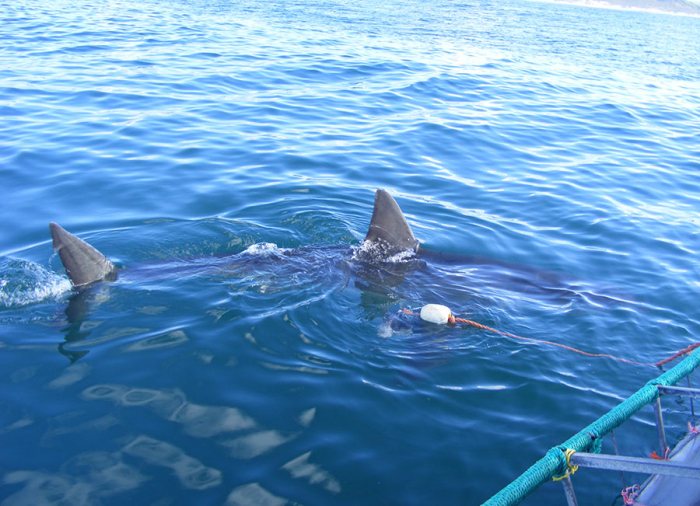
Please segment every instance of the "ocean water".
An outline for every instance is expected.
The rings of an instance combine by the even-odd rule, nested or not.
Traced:
[[[700,18],[527,1],[303,0],[284,2],[195,0],[33,1],[0,1],[0,487],[0,504],[267,504],[480,504],[552,447],[567,438],[658,374],[658,369],[579,355],[555,347],[531,344],[471,328],[434,327],[399,312],[428,303],[445,303],[457,314],[512,333],[643,362],[654,362],[700,339],[698,311],[700,220]],[[393,193],[428,255],[384,265],[363,264],[353,257],[367,230],[376,187]],[[74,294],[49,241],[48,222],[56,221],[96,246],[121,267],[118,280]],[[579,470],[575,480],[582,504],[613,504],[622,487],[643,478]],[[650,408],[615,433],[622,452],[642,457],[656,448]],[[561,487],[549,483],[530,497],[525,504],[562,504]],[[669,437],[681,436],[688,406],[670,401]]]

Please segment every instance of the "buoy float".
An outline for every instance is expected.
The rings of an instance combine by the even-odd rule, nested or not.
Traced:
[[[450,309],[444,305],[434,304],[427,304],[420,309],[420,318],[425,321],[436,324],[443,325],[454,322],[454,318]]]

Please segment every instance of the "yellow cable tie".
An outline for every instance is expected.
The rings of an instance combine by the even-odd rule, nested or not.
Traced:
[[[564,451],[566,462],[567,469],[565,473],[559,476],[553,476],[552,479],[554,481],[559,481],[569,477],[575,473],[580,466],[571,464],[571,457],[576,451],[572,449],[566,449]]]

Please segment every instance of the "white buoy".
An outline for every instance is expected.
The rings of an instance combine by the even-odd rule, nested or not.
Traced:
[[[425,321],[432,323],[443,325],[448,323],[452,314],[451,310],[447,306],[436,304],[427,304],[420,309],[420,318]]]

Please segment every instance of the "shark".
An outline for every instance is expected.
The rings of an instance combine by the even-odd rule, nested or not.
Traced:
[[[66,342],[59,345],[59,351],[73,361],[88,352],[71,349],[71,343],[83,340],[90,331],[81,324],[94,307],[109,300],[112,282],[127,290],[145,283],[184,279],[191,275],[205,274],[203,280],[213,276],[238,293],[264,294],[273,306],[257,316],[275,314],[297,307],[300,301],[286,296],[290,290],[304,294],[303,301],[319,300],[335,289],[344,290],[350,283],[359,291],[360,306],[367,320],[378,318],[389,322],[390,330],[413,332],[413,320],[403,321],[403,315],[396,318],[392,309],[397,303],[456,302],[477,311],[491,307],[491,297],[505,290],[534,298],[544,304],[569,304],[579,298],[591,304],[616,303],[615,299],[565,281],[556,273],[483,257],[437,251],[420,243],[394,197],[384,189],[377,189],[374,196],[374,205],[366,235],[360,245],[304,245],[289,249],[266,243],[257,243],[238,253],[191,259],[176,258],[165,262],[119,265],[89,243],[55,223],[49,225],[53,246],[71,283],[73,292],[66,308]],[[232,308],[225,311],[235,316],[244,309]]]
[[[400,255],[412,256],[418,253],[420,244],[414,235],[401,209],[394,198],[385,189],[376,189],[373,211],[367,233],[362,246],[358,251],[358,259],[366,263],[378,263],[390,261]],[[119,270],[108,257],[84,240],[68,231],[55,222],[50,222],[49,229],[52,239],[53,248],[58,254],[67,275],[75,291],[81,291],[97,283],[115,281],[119,275]]]

